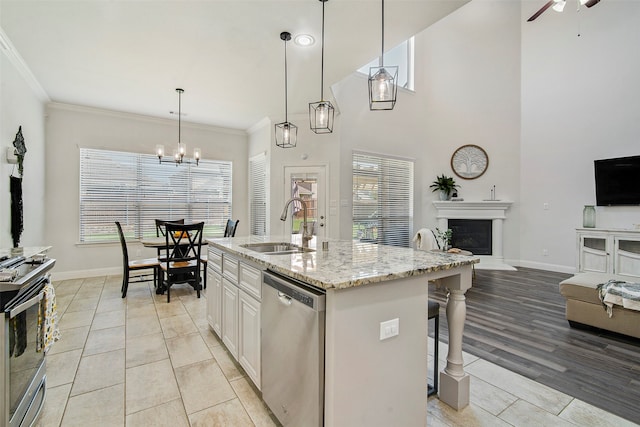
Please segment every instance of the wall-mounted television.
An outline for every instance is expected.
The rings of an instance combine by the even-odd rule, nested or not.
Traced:
[[[640,205],[640,156],[627,157],[597,160],[594,161],[595,180],[596,188],[596,202],[598,206],[631,205]]]

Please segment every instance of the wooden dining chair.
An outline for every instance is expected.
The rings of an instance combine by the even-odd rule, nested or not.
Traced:
[[[161,285],[159,288],[159,293],[167,292],[167,302],[170,302],[170,289],[173,284],[184,283],[191,285],[196,290],[198,299],[200,298],[201,284],[201,257],[202,235],[204,222],[186,225],[168,222],[165,224],[166,230],[166,246],[161,250],[165,251],[160,267],[162,274]]]
[[[156,237],[165,236],[165,225],[167,222],[171,222],[180,224],[184,224],[185,219],[171,220],[163,220],[157,219],[155,220],[156,230]]]
[[[184,224],[185,219],[169,220],[165,220],[155,219],[156,231],[156,237],[164,237],[166,233],[165,231],[165,227],[167,222],[171,222],[179,224]],[[162,248],[158,248],[157,251],[157,255],[159,259],[161,258],[161,254]]]
[[[117,228],[122,249],[123,259],[123,278],[121,290],[122,298],[126,298],[129,282],[140,282],[153,280],[155,286],[157,286],[159,282],[159,271],[160,263],[157,257],[137,260],[129,260],[128,251],[121,225],[117,220],[115,223]],[[146,269],[153,269],[153,279],[148,278],[149,274],[142,274],[134,276],[130,276],[131,271],[140,271]]]
[[[234,237],[236,232],[237,226],[239,222],[239,220],[233,220],[229,219],[225,228],[224,237]]]

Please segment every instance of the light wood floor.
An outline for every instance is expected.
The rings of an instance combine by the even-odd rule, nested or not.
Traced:
[[[571,275],[525,268],[519,268],[517,272],[503,271],[477,270],[472,289],[466,292],[467,314],[462,350],[491,362],[636,423],[640,422],[640,340],[594,330],[583,330],[570,328],[564,314],[564,299],[559,292],[558,283]],[[446,301],[446,290],[430,285],[429,298],[441,302],[440,323],[440,340],[446,342],[448,335],[445,311]]]

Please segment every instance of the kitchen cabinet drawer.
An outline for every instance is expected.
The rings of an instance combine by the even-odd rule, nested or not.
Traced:
[[[236,259],[231,257],[226,254],[225,253],[222,259],[223,272],[223,276],[230,280],[233,283],[238,284],[238,271],[239,261]]]
[[[219,252],[214,249],[210,248],[209,247],[208,254],[208,266],[210,266],[214,270],[220,273],[222,273],[222,261],[223,257],[222,253]]]
[[[260,270],[253,267],[245,263],[241,262],[239,265],[239,282],[240,288],[260,301],[261,297],[261,290],[262,274]]]

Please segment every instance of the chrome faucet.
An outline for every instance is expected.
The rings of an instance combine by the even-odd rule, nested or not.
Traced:
[[[280,217],[280,221],[285,221],[287,217],[288,209],[289,205],[295,201],[299,201],[302,205],[303,209],[303,213],[302,234],[302,248],[308,248],[309,242],[313,237],[313,231],[309,232],[308,228],[307,219],[307,209],[305,201],[299,197],[293,197],[287,201],[285,205],[282,213]]]

